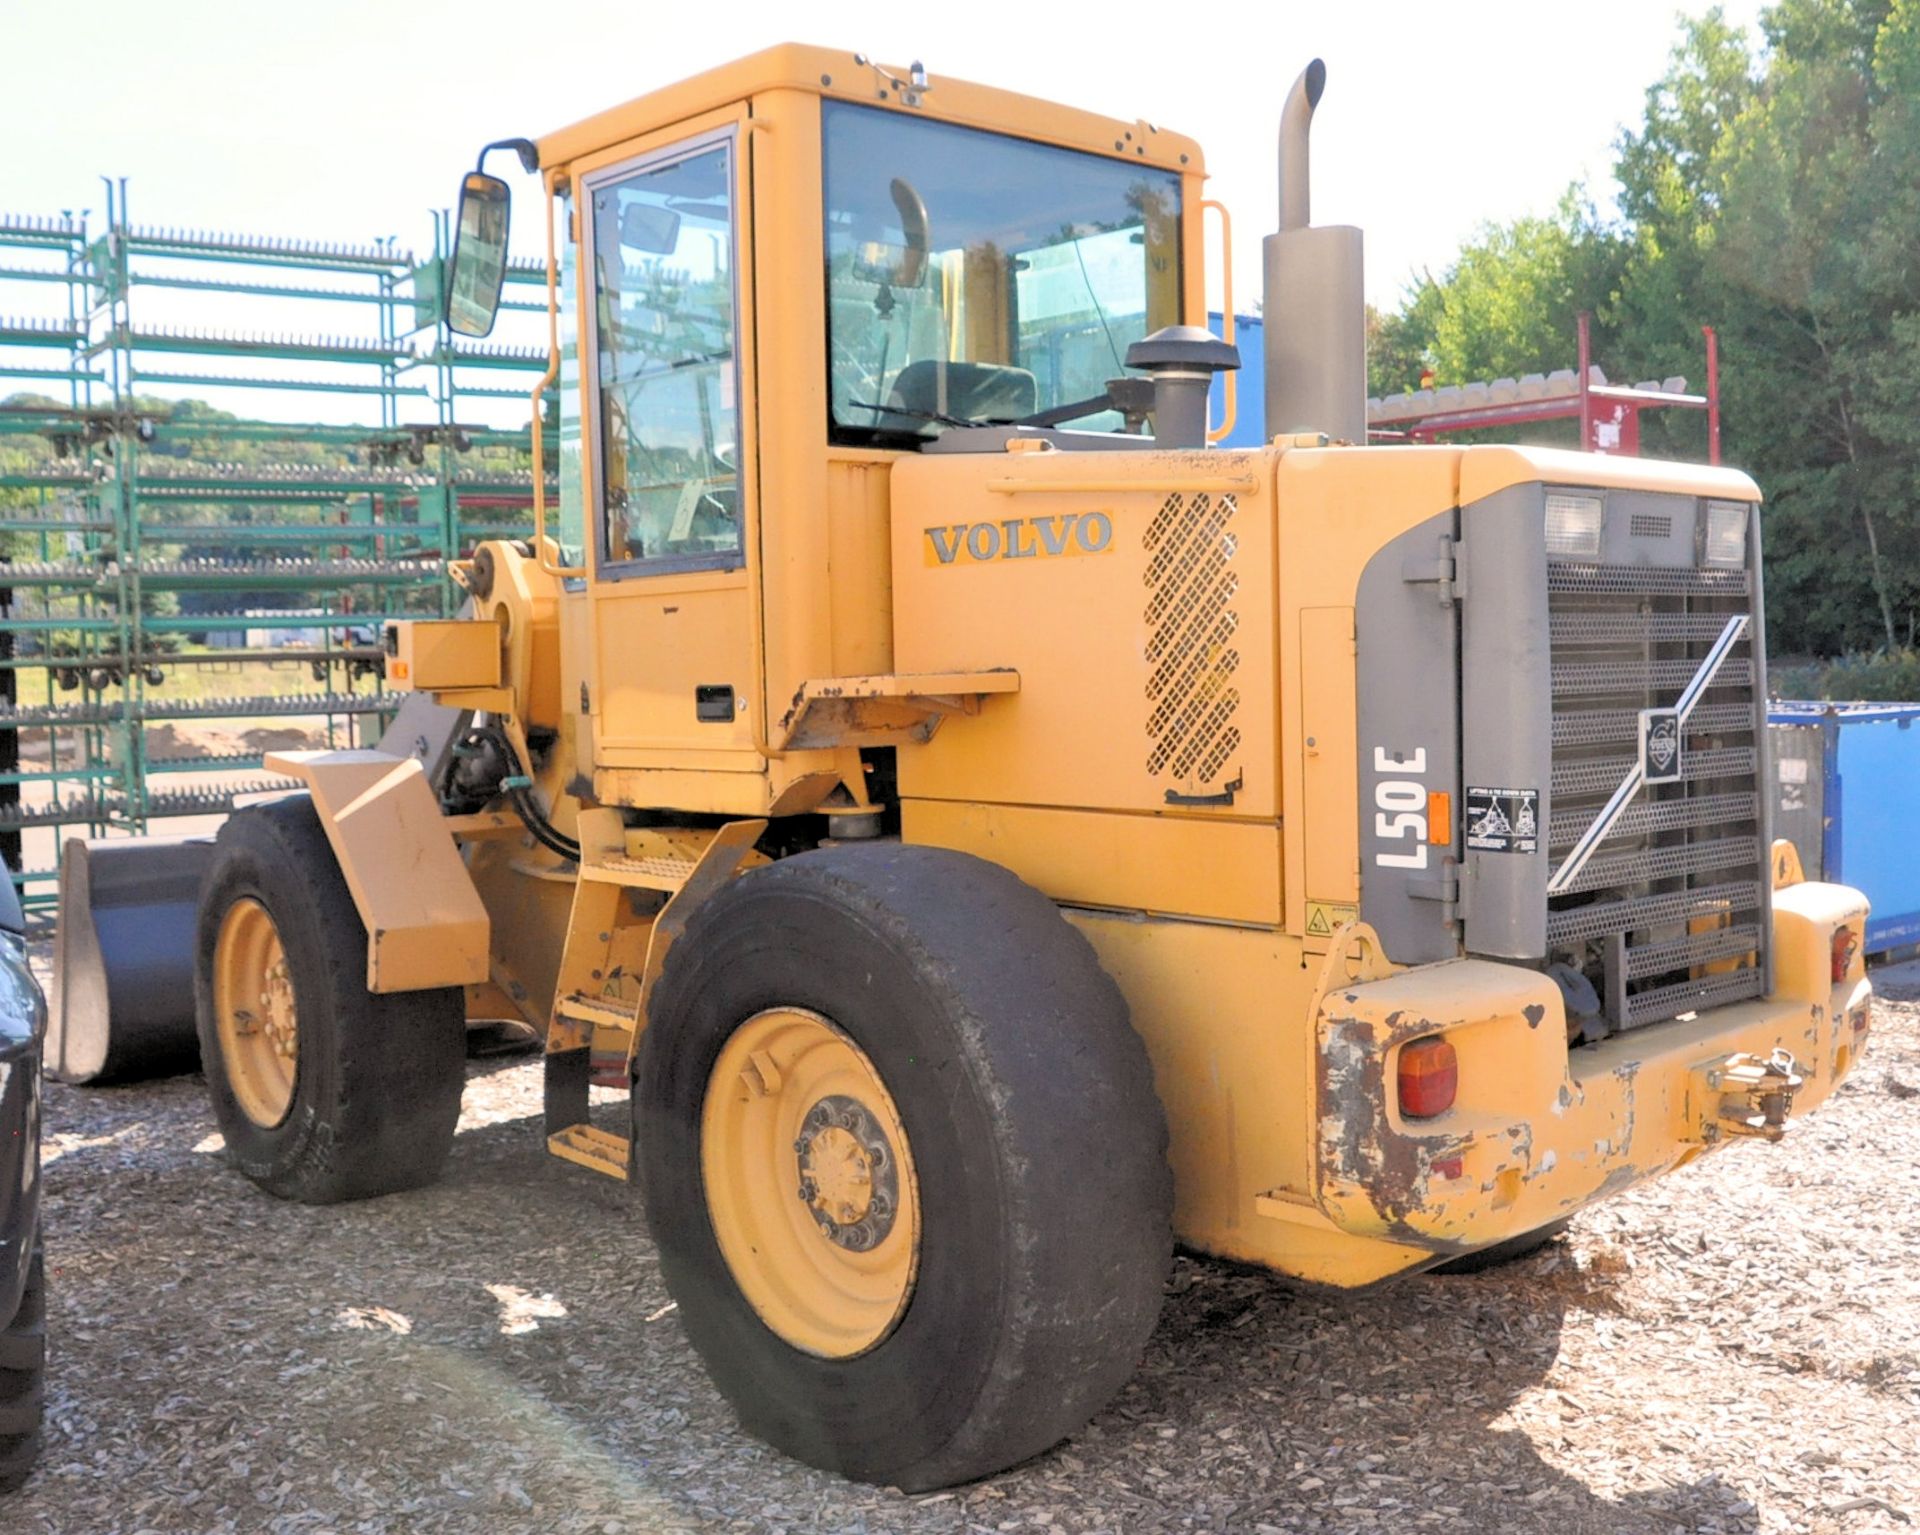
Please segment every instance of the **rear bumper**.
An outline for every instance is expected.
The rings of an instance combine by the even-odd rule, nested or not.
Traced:
[[[1806,884],[1776,892],[1774,995],[1618,1035],[1598,1045],[1569,1050],[1559,989],[1538,971],[1463,959],[1329,991],[1318,1015],[1316,1203],[1333,1224],[1348,1233],[1442,1255],[1471,1251],[1545,1226],[1588,1204],[1767,1127],[1766,1110],[1787,1126],[1825,1099],[1856,1064],[1870,1027],[1871,989],[1856,957],[1842,982],[1831,985],[1830,951],[1833,928],[1866,919],[1865,899],[1842,886]],[[1454,1107],[1435,1118],[1413,1122],[1399,1115],[1394,1084],[1400,1047],[1439,1032],[1455,1045],[1460,1083]],[[1796,1083],[1751,1067],[1790,1054]]]

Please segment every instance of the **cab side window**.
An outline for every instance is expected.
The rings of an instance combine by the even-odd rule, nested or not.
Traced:
[[[723,567],[741,564],[742,550],[736,320],[733,147],[723,141],[666,156],[592,188],[592,258],[595,289],[595,357],[600,435],[601,559],[609,566]]]

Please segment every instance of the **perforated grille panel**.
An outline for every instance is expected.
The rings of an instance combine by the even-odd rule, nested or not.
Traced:
[[[1230,525],[1238,509],[1234,496],[1170,494],[1144,534],[1146,659],[1149,668],[1145,690],[1148,775],[1197,788],[1211,786],[1239,748],[1241,736],[1235,720],[1240,698],[1233,679],[1242,658],[1233,641],[1241,619],[1235,607],[1240,578],[1234,564],[1239,543]]]
[[[1600,976],[1603,1007],[1613,1029],[1629,1028],[1760,994],[1764,988],[1766,856],[1761,796],[1756,660],[1750,632],[1719,670],[1682,732],[1682,758],[1674,781],[1645,786],[1616,818],[1593,856],[1563,891],[1549,899],[1548,955]],[[1548,599],[1553,705],[1549,852],[1558,865],[1636,761],[1641,709],[1671,709],[1730,616],[1754,611],[1753,578],[1745,571],[1568,564],[1549,566]],[[1652,533],[1653,514],[1634,512],[1630,533]]]

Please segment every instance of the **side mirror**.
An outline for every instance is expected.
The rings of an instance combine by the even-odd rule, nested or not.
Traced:
[[[477,171],[465,175],[460,195],[453,250],[449,259],[446,318],[455,333],[471,337],[486,337],[494,326],[505,277],[510,216],[510,191],[503,180]]]

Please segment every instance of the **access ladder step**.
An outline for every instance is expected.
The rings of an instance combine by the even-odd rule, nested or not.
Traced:
[[[592,999],[576,995],[562,998],[556,1005],[556,1012],[561,1018],[589,1025],[594,1028],[632,1034],[635,1022],[635,1009],[633,1004],[609,999]]]
[[[576,994],[559,1000],[555,1008],[554,1028],[550,1033],[550,1044],[576,1049],[586,1045],[590,1050],[589,1083],[593,1086],[616,1088],[626,1087],[627,1062],[637,1030],[635,1004],[614,1000],[587,998]]]
[[[634,857],[612,855],[590,859],[581,865],[579,877],[584,880],[676,893],[685,885],[697,866],[695,861],[664,857]]]
[[[628,1177],[629,1144],[628,1139],[585,1123],[570,1126],[548,1137],[548,1148],[553,1154],[594,1171],[625,1181]]]

